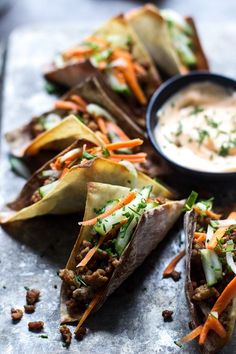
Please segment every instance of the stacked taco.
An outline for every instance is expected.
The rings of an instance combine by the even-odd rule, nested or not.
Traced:
[[[88,186],[87,197],[84,218],[80,232],[66,266],[59,274],[63,281],[61,291],[61,323],[79,322],[75,332],[77,333],[91,312],[99,309],[107,298],[144,260],[155,247],[160,243],[179,216],[183,205],[183,201],[169,201],[162,197],[153,197],[152,186],[147,184],[141,188],[133,189],[117,186],[91,182]]]
[[[85,39],[78,45],[59,54],[47,70],[45,76],[48,80],[67,87],[71,87],[84,80],[85,77],[102,75],[111,90],[117,93],[129,110],[135,113],[136,123],[143,127],[145,126],[145,118],[144,120],[145,108],[149,99],[160,83],[160,78],[152,60],[148,53],[123,15],[121,15],[111,19],[93,34]]]

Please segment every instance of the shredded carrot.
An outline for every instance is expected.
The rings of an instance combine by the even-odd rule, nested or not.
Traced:
[[[221,215],[219,214],[217,214],[210,210],[206,210],[206,215],[210,217],[211,219],[216,220],[220,219]]]
[[[104,148],[108,149],[110,151],[117,150],[125,148],[133,148],[135,147],[143,144],[143,140],[137,138],[137,139],[130,140],[122,142],[111,143],[104,146]],[[100,149],[102,149],[101,147]]]
[[[124,133],[124,131],[117,126],[114,122],[109,122],[108,121],[107,126],[108,131],[111,130],[116,134],[117,134],[121,141],[125,141],[130,140],[128,136]]]
[[[108,157],[111,159],[115,161],[127,160],[128,161],[135,163],[140,162],[145,162],[147,154],[145,153],[139,153],[135,154],[112,154]]]
[[[106,136],[107,134],[107,129],[105,120],[101,117],[97,117],[96,120],[99,128],[102,133]]]
[[[207,245],[207,248],[214,250],[217,245],[218,240],[219,240],[224,236],[225,232],[226,231],[228,227],[221,227],[216,230],[211,239]],[[232,212],[228,215],[227,219],[231,219],[236,217],[236,212]]]
[[[207,319],[203,326],[200,336],[199,340],[199,344],[202,345],[205,343],[207,336],[209,331],[212,330],[219,336],[223,339],[226,335],[226,331],[218,319],[217,319],[210,314],[209,314]]]
[[[80,106],[84,108],[86,111],[87,104],[85,100],[80,96],[76,94],[73,95],[69,98]]]
[[[101,290],[97,292],[92,300],[86,309],[79,322],[76,328],[74,333],[76,334],[87,318],[90,314],[91,312],[94,308],[99,302],[102,299],[104,290],[102,288]]]
[[[126,65],[118,65],[119,70],[123,73],[124,76],[127,83],[140,103],[144,106],[147,102],[147,100],[138,82],[136,75],[135,70],[130,53],[120,50],[116,50],[115,49],[112,55],[112,58],[116,59],[120,59],[121,58],[125,61]]]
[[[82,58],[92,54],[94,50],[92,47],[89,47],[81,45],[82,46],[76,47],[78,48],[73,48],[68,50],[63,53],[63,57],[68,60],[74,57]]]
[[[194,238],[195,238],[197,242],[204,242],[206,239],[206,233],[196,232],[194,234]]]
[[[185,256],[186,252],[184,249],[183,251],[182,251],[174,257],[165,269],[163,273],[163,277],[167,277],[171,276],[171,275],[175,269],[176,266],[181,259]]]
[[[106,236],[106,235],[102,236],[101,236],[96,246],[95,246],[89,250],[89,251],[86,255],[76,267],[80,267],[88,265],[87,264],[96,252],[99,247],[100,247],[104,240]]]
[[[75,103],[69,101],[57,100],[54,104],[55,109],[68,110],[84,111],[83,107],[82,107]]]
[[[109,144],[110,142],[107,136],[102,133],[103,132],[97,131],[95,133],[104,143],[105,144]]]
[[[222,228],[218,228],[215,232],[210,240],[207,244],[207,248],[213,250],[215,250],[215,248],[217,245],[218,240],[219,240],[224,236],[225,232],[227,229],[227,227],[220,227]]]
[[[194,339],[199,336],[202,330],[203,326],[204,325],[201,325],[197,327],[185,336],[181,338],[181,339],[176,342],[176,344],[180,344],[180,345],[188,342]]]
[[[79,225],[87,226],[90,225],[95,225],[98,220],[98,219],[102,219],[110,215],[117,210],[130,203],[135,197],[137,193],[133,191],[131,191],[121,200],[115,205],[107,210],[103,213],[92,219],[85,221],[79,222]]]

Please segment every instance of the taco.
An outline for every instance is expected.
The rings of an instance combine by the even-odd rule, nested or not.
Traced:
[[[145,108],[149,99],[156,89],[160,84],[160,79],[152,60],[133,30],[125,19],[123,15],[120,15],[111,19],[106,23],[92,35],[88,37],[77,46],[59,54],[50,66],[45,74],[46,79],[67,87],[71,87],[80,82],[86,77],[101,74],[111,89],[121,97],[123,102],[127,105],[127,109],[132,110],[137,117],[137,122],[142,126],[146,125],[144,120]]]
[[[91,312],[99,309],[109,295],[123,283],[128,277],[144,260],[155,247],[161,242],[180,215],[183,205],[183,201],[168,201],[161,197],[154,198],[152,194],[152,187],[147,185],[138,190],[92,182],[88,184],[88,189],[84,219],[80,232],[65,268],[58,273],[63,281],[61,291],[61,323],[79,322],[76,330],[76,334]]]
[[[49,150],[61,151],[70,145],[77,139],[88,139],[97,144],[101,143],[104,139],[108,142],[114,142],[118,140],[129,140],[124,131],[129,133],[130,138],[140,137],[144,137],[144,134],[139,127],[135,125],[134,119],[127,114],[122,108],[122,103],[117,96],[110,91],[101,79],[94,77],[88,79],[65,94],[61,99],[56,101],[53,109],[37,117],[35,117],[27,124],[20,128],[6,134],[6,138],[14,155],[19,157],[31,155],[39,152],[41,148]],[[62,120],[68,117],[72,113],[75,118],[62,124]],[[91,129],[96,135],[90,133]]]
[[[153,5],[149,4],[135,10],[132,10],[126,14],[126,18],[141,40],[159,68],[168,76],[172,76],[180,73],[183,74],[193,70],[207,70],[209,69],[207,60],[200,43],[197,31],[192,18],[188,17],[183,17],[172,10],[160,10]]]
[[[18,198],[13,202],[8,204],[9,208],[18,212],[11,212],[6,214],[2,214],[2,222],[10,222],[18,220],[26,219],[46,214],[64,214],[82,211],[84,210],[86,195],[86,184],[91,181],[140,188],[147,184],[153,186],[153,193],[156,195],[162,195],[166,197],[172,197],[172,192],[157,182],[141,172],[136,170],[136,166],[145,161],[146,154],[141,152],[134,154],[124,154],[114,153],[124,149],[130,149],[142,144],[142,140],[137,139],[110,144],[101,147],[95,145],[89,141],[81,140],[77,141],[68,148],[49,161],[42,167],[33,174],[23,188]]]
[[[186,249],[186,295],[190,311],[192,332],[180,340],[181,344],[198,337],[199,344],[203,353],[217,353],[230,339],[234,329],[236,317],[236,265],[234,260],[235,254],[236,224],[236,212],[231,212],[226,219],[222,219],[222,216],[212,211],[212,199],[199,202],[193,206],[191,210],[186,213],[184,223],[187,242]]]

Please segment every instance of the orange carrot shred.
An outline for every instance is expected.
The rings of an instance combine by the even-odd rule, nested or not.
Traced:
[[[206,239],[206,233],[196,232],[194,234],[194,238],[195,238],[197,242],[204,242]]]
[[[131,191],[121,200],[115,205],[107,210],[103,213],[92,219],[85,221],[79,222],[79,225],[87,226],[91,225],[95,225],[98,219],[101,219],[106,217],[110,215],[117,210],[130,203],[135,197],[137,193],[133,191]]]
[[[183,251],[182,251],[174,257],[165,269],[163,273],[163,277],[167,277],[171,276],[171,275],[175,269],[176,266],[181,259],[185,256],[186,252],[184,249]]]
[[[75,103],[68,101],[58,100],[56,101],[55,101],[54,105],[55,109],[67,110],[71,110],[84,111],[83,107],[82,107]]]
[[[73,95],[69,98],[80,106],[84,108],[86,110],[87,103],[86,102],[81,96],[77,95],[73,94],[75,95]]]
[[[207,245],[207,248],[214,250],[217,245],[218,240],[219,240],[224,236],[225,232],[226,231],[228,227],[221,227],[216,230],[211,239]],[[236,216],[236,212],[232,212],[228,215],[227,219],[231,219],[235,217]]]
[[[76,328],[74,333],[76,334],[87,318],[90,314],[91,312],[94,308],[99,302],[102,298],[103,294],[103,289],[96,293],[94,297],[86,309],[79,322]]]
[[[101,117],[98,117],[96,118],[98,126],[101,132],[105,135],[107,135],[107,129],[105,120]]]
[[[219,214],[217,214],[210,210],[206,210],[206,215],[210,217],[211,219],[216,220],[220,219],[221,215]]]
[[[180,344],[180,345],[188,342],[194,339],[199,336],[202,330],[203,326],[204,325],[201,325],[199,326],[194,329],[189,333],[176,342],[176,344]]]
[[[107,125],[108,130],[110,129],[117,134],[121,141],[125,141],[130,140],[128,136],[124,133],[122,129],[117,126],[114,122],[108,122]]]
[[[223,339],[226,335],[226,331],[218,319],[217,319],[210,314],[209,314],[207,319],[202,329],[199,340],[199,344],[202,345],[205,343],[207,336],[209,331],[212,330],[219,336]]]

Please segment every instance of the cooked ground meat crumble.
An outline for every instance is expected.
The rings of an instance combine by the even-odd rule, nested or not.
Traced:
[[[60,331],[62,338],[64,342],[68,347],[71,344],[72,334],[70,330],[66,325],[62,325],[61,327],[60,325]]]
[[[21,309],[17,309],[13,308],[11,310],[11,317],[13,321],[20,321],[23,316],[23,311]]]
[[[36,321],[32,322],[29,322],[28,325],[28,329],[31,331],[40,331],[42,330],[44,326],[44,322],[42,321]]]

